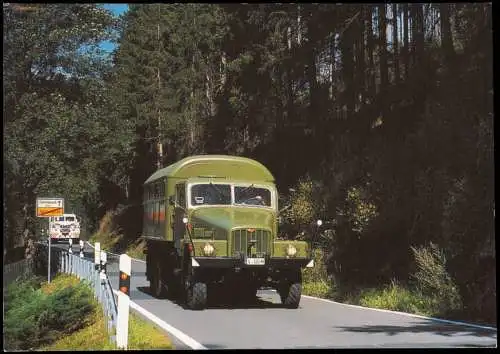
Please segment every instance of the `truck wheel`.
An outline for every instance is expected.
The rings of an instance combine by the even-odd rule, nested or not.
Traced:
[[[286,287],[284,288],[279,292],[281,299],[282,304],[286,306],[285,307],[293,309],[297,309],[298,308],[301,296],[301,292],[302,288],[301,283],[291,283]]]
[[[150,282],[150,288],[153,295],[157,298],[163,298],[165,294],[165,291],[163,283],[161,277],[161,269],[159,264],[157,262],[156,267],[154,273]]]
[[[200,310],[206,307],[207,299],[207,284],[200,282],[196,282],[187,288],[186,295],[186,301],[189,308],[196,310]]]

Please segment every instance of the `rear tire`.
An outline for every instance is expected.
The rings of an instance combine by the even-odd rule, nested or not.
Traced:
[[[161,268],[159,263],[156,263],[155,266],[150,282],[150,289],[154,297],[161,299],[164,298],[165,294],[165,290],[161,276]]]
[[[199,282],[195,282],[187,288],[186,293],[186,299],[187,305],[190,309],[197,310],[201,310],[205,308],[207,303],[208,294],[207,287],[206,283]]]
[[[286,287],[281,290],[280,295],[282,304],[287,308],[293,309],[297,309],[300,303],[302,286],[301,283],[291,283]]]

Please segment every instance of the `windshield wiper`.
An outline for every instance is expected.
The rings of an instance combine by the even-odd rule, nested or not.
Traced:
[[[211,182],[208,184],[217,191],[221,197],[226,198],[227,198],[227,195],[225,194],[217,187]]]
[[[245,188],[241,191],[238,193],[243,193],[250,189],[251,188],[253,188],[254,184],[251,184],[251,185]]]

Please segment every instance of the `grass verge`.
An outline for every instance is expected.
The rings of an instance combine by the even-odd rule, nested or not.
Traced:
[[[106,331],[106,322],[102,311],[97,307],[92,314],[91,319],[88,326],[52,344],[40,349],[44,351],[69,350],[111,350],[115,349],[114,344],[110,341]],[[171,341],[161,329],[131,312],[129,316],[129,331],[128,350],[146,350],[150,349],[159,350],[164,350],[174,349]]]
[[[41,278],[30,278],[20,279],[8,287],[5,295],[4,318],[4,345],[7,350],[113,350],[115,345],[110,342],[107,332],[106,321],[100,304],[95,300],[91,289],[86,283],[71,275],[65,274],[58,274],[49,285]],[[130,312],[129,323],[129,338],[128,349],[173,349],[172,343],[164,331],[148,321]]]

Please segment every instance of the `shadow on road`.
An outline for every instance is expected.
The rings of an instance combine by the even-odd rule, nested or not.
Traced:
[[[467,336],[486,337],[496,339],[496,330],[490,330],[454,325],[443,324],[430,321],[427,323],[422,323],[409,326],[398,326],[376,325],[370,325],[347,327],[336,327],[334,328],[349,332],[366,333],[385,333],[391,336],[403,333],[432,333],[444,336]]]
[[[258,297],[252,300],[249,300],[245,302],[239,301],[236,299],[232,299],[227,296],[221,296],[221,294],[215,291],[211,297],[209,294],[208,302],[205,310],[216,309],[262,309],[281,308],[285,308],[282,304],[264,300]],[[168,296],[164,298],[185,309],[188,309],[183,301],[179,299]],[[149,286],[143,286],[135,288],[139,291],[136,293],[142,293],[149,296],[154,297],[151,293]],[[134,299],[141,299],[137,296],[133,296]]]

